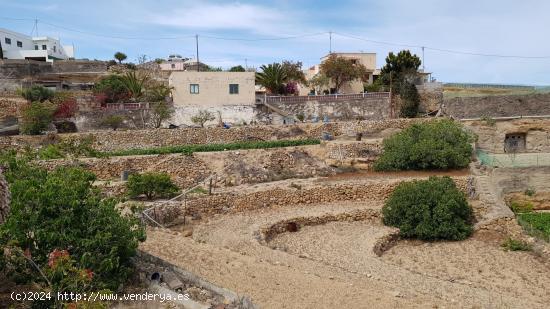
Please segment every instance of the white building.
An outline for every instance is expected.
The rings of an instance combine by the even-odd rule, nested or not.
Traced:
[[[62,46],[59,39],[48,37],[31,37],[23,34],[0,28],[0,42],[3,53],[3,57],[7,59],[23,59],[43,61],[53,62],[55,60],[66,60],[74,57],[74,46]]]

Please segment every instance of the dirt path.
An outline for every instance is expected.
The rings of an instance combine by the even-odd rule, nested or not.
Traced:
[[[462,242],[421,245],[405,242],[388,251],[383,257],[377,257],[371,252],[375,240],[391,231],[387,228],[373,222],[334,222],[323,225],[303,227],[299,232],[279,235],[269,245],[281,250],[274,250],[258,243],[258,229],[288,219],[343,212],[367,208],[380,209],[382,201],[366,203],[340,203],[311,206],[298,206],[219,216],[197,226],[192,238],[158,230],[149,231],[147,241],[142,245],[143,249],[197,274],[214,283],[251,297],[254,302],[265,308],[414,308],[419,307],[544,308],[550,300],[545,287],[550,286],[549,267],[528,253],[504,252],[494,244],[472,239]]]

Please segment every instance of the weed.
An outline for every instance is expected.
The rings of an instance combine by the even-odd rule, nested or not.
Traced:
[[[510,207],[514,213],[518,214],[521,213],[529,213],[533,211],[533,204],[529,202],[525,202],[521,203],[517,201],[513,201],[512,203],[511,201]]]
[[[532,250],[532,246],[530,244],[523,241],[510,238],[508,238],[500,245],[507,251],[530,251]]]

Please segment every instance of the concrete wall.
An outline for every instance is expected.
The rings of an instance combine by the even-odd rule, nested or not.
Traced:
[[[255,101],[255,72],[195,72],[187,71],[185,72],[172,72],[169,79],[170,86],[174,87],[173,93],[174,103],[176,106],[187,107],[197,107],[201,108],[220,107],[230,105],[253,105]],[[199,93],[193,94],[190,90],[190,84],[199,84]],[[238,84],[238,94],[230,94],[230,84]]]
[[[246,105],[242,105],[210,106],[175,106],[175,111],[173,116],[169,121],[170,123],[178,125],[193,125],[191,118],[196,115],[202,110],[206,110],[214,115],[215,119],[206,123],[205,125],[218,125],[220,115],[223,122],[234,124],[241,124],[245,123],[248,124],[256,118],[256,111],[254,106],[250,104]]]
[[[453,117],[461,119],[467,118],[494,117],[521,116],[550,115],[550,94],[534,94],[532,95],[520,95],[498,96],[476,97],[463,97],[444,100],[444,109],[445,113]]]

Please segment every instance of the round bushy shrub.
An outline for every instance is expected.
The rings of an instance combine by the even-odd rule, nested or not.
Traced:
[[[383,208],[383,224],[400,228],[400,235],[407,238],[416,238],[426,240],[435,240],[439,239],[452,240],[461,240],[467,238],[472,232],[472,210],[467,201],[464,193],[458,190],[452,179],[448,177],[431,177],[427,180],[418,180],[399,184],[386,202]]]
[[[179,192],[179,188],[172,181],[167,173],[162,173],[146,172],[148,173],[130,175],[128,179],[127,186],[128,193],[131,198],[136,198],[144,194],[148,199],[168,197],[171,197],[175,195]]]
[[[374,164],[375,170],[413,170],[436,169],[446,169],[465,168],[469,163],[471,158],[472,150],[471,142],[473,141],[472,136],[464,130],[460,124],[451,120],[445,119],[415,124],[388,138],[383,141],[384,152]]]

